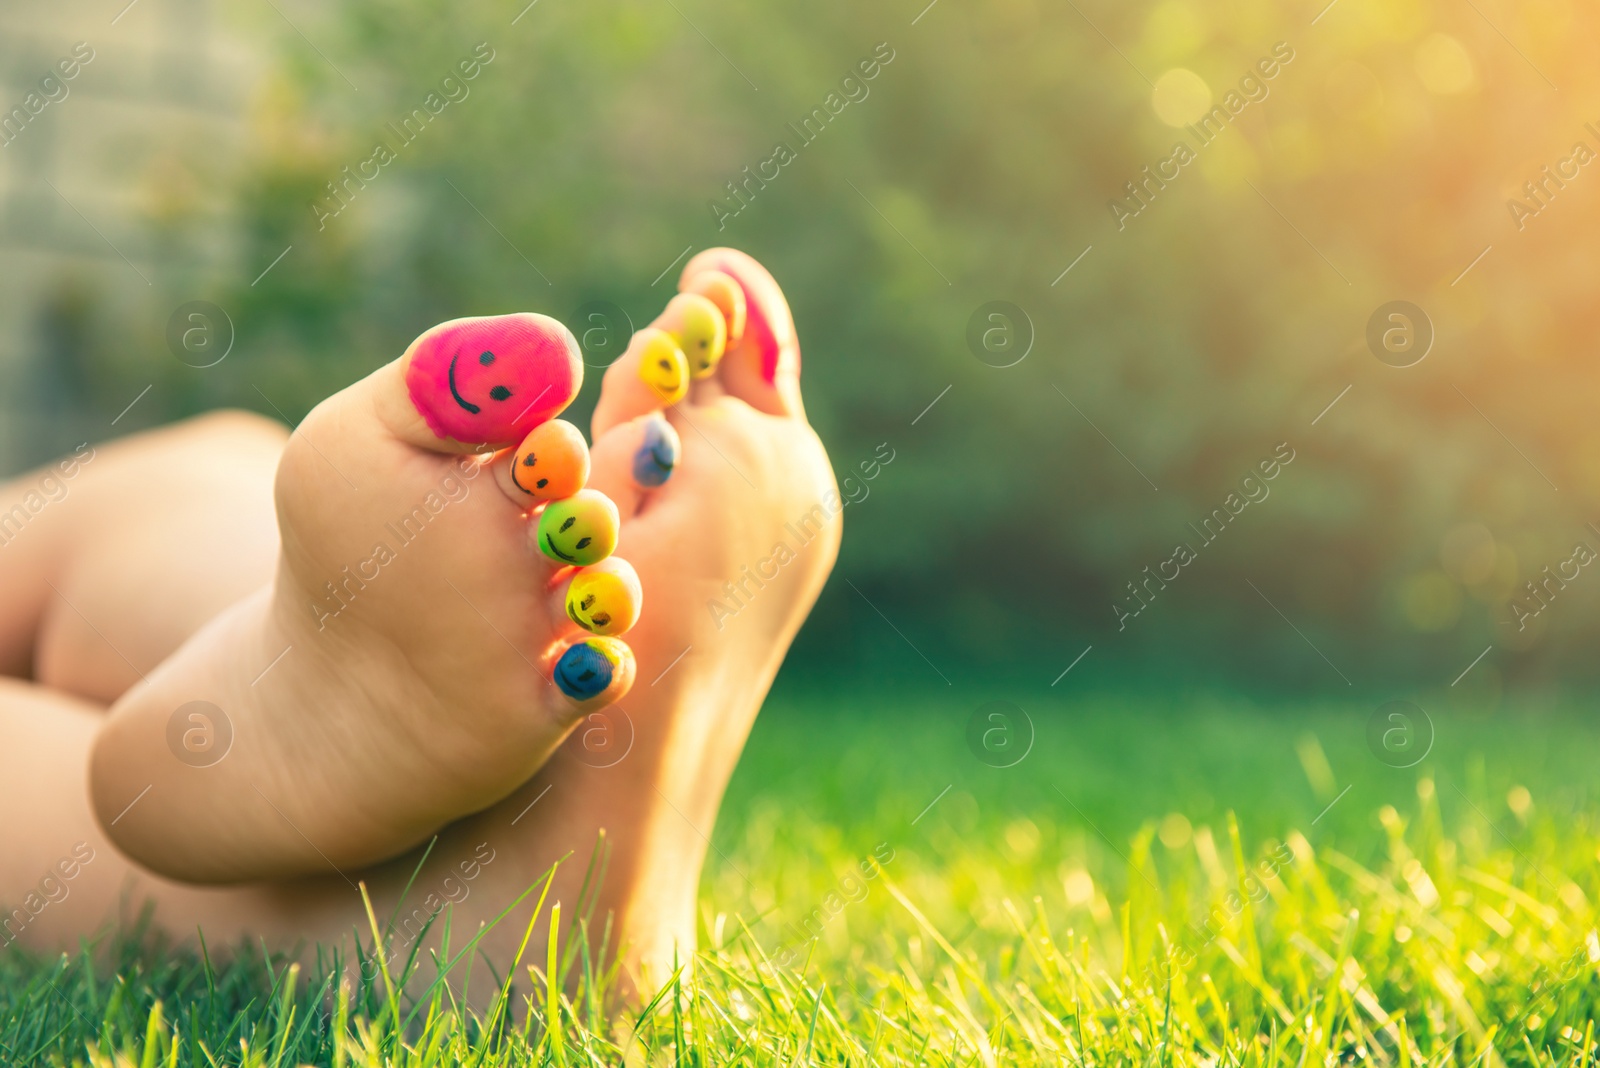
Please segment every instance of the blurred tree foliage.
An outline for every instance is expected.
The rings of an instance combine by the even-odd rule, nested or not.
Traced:
[[[705,0],[365,2],[292,12],[326,58],[269,11],[248,32],[274,38],[280,59],[253,112],[254,153],[237,196],[245,240],[232,276],[211,285],[240,328],[237,354],[206,379],[172,370],[167,415],[226,402],[296,420],[318,399],[393,356],[424,327],[447,317],[529,308],[565,316],[587,300],[613,300],[642,324],[668,296],[683,249],[732,244],[758,255],[787,288],[802,335],[808,408],[842,475],[886,441],[897,457],[847,511],[844,558],[795,655],[810,668],[929,684],[973,674],[1017,693],[1046,685],[1090,643],[1069,683],[1198,680],[1265,688],[1438,691],[1487,709],[1508,684],[1593,682],[1600,569],[1584,568],[1519,629],[1513,599],[1582,541],[1600,550],[1594,290],[1600,168],[1585,167],[1518,229],[1506,202],[1581,140],[1600,150],[1600,71],[1589,57],[1600,14],[1574,0],[1458,5],[1440,0],[1340,0],[1336,5],[1166,0],[1128,5],[1020,0],[752,5]],[[1119,229],[1109,202],[1192,135],[1157,118],[1152,85],[1174,67],[1198,73],[1218,101],[1282,41],[1294,53],[1247,108]],[[311,206],[482,42],[495,58],[323,231]],[[1404,370],[1379,363],[1363,339],[1373,309],[1396,298],[1422,305],[1438,333],[1427,360]],[[1037,340],[1016,367],[988,367],[967,349],[968,318],[991,299],[1025,308]],[[1211,545],[1191,530],[1284,441],[1296,457]],[[883,42],[895,56],[811,144],[791,129]],[[782,140],[798,155],[720,230],[712,205]],[[1182,542],[1197,554],[1122,630],[1115,606]],[[126,366],[166,359],[155,314],[105,358]],[[1496,648],[1455,690],[1447,685],[1487,644]],[[255,287],[248,282],[288,244],[294,251]],[[585,419],[600,378],[593,372],[575,416]]]

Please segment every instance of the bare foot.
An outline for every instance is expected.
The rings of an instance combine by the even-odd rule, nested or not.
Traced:
[[[593,908],[592,949],[621,954],[625,993],[651,992],[694,955],[696,889],[723,793],[769,685],[837,557],[841,508],[827,456],[800,408],[798,344],[783,295],[765,270],[744,254],[713,249],[690,260],[679,287],[716,292],[715,273],[733,279],[747,306],[746,328],[721,361],[678,398],[676,384],[641,373],[653,336],[643,331],[607,374],[595,421],[590,486],[608,493],[621,511],[620,552],[635,564],[649,602],[627,639],[638,659],[638,683],[613,706],[562,704],[509,646],[557,648],[580,633],[568,615],[613,614],[579,582],[568,600],[512,579],[542,565],[528,550],[529,526],[507,499],[513,456],[471,482],[321,633],[302,599],[311,581],[294,577],[296,597],[264,596],[152,679],[144,708],[125,702],[115,729],[95,739],[100,826],[92,820],[76,776],[101,720],[95,711],[35,695],[0,707],[0,781],[18,780],[15,797],[0,790],[0,821],[30,833],[10,835],[0,889],[26,890],[72,841],[92,853],[70,895],[29,925],[24,938],[38,947],[72,945],[125,903],[155,905],[155,922],[181,938],[202,927],[212,948],[260,938],[277,947],[337,942],[368,927],[358,883],[367,886],[379,917],[396,916],[388,956],[403,961],[427,927],[437,948],[447,907],[456,942],[496,917],[564,856],[550,895],[573,914],[600,833],[610,854]],[[289,479],[354,501],[404,477],[413,491],[459,473],[448,458],[407,445],[361,407],[331,402],[305,424],[279,487],[283,515],[296,515]],[[373,799],[451,782],[448,761],[470,742],[485,768],[526,761],[576,718],[580,725],[532,778],[442,829],[419,870],[420,850],[372,867],[335,862],[330,847],[376,852],[339,829],[385,813]],[[226,888],[178,885],[131,866],[104,839],[107,825],[120,846],[136,816],[145,842],[203,832],[234,866],[258,866],[257,849],[307,865],[309,877]],[[233,751],[213,768],[188,768],[166,749],[164,729],[189,680],[259,692],[307,651],[273,700],[242,696]],[[502,975],[516,957],[531,902],[526,902],[477,947]],[[308,518],[283,525],[287,560],[318,560],[314,577],[338,572],[345,559],[310,555],[308,538],[329,535]],[[232,814],[233,822],[167,802],[156,820],[144,808],[167,789]],[[294,650],[257,680],[281,648],[244,627],[290,627],[298,627]],[[162,781],[137,800],[149,778],[130,778],[109,798],[116,763],[159,770]],[[484,716],[500,716],[504,754],[483,753]],[[680,300],[654,325],[682,329]],[[527,959],[543,960],[542,921]],[[473,615],[446,579],[484,610]],[[269,721],[278,710],[302,737]],[[516,715],[545,724],[547,734],[528,729]],[[362,487],[352,491],[323,455]],[[231,780],[205,779],[238,763]],[[243,797],[220,796],[223,781]]]
[[[582,714],[624,695],[634,678],[634,656],[616,636],[590,636],[565,610],[574,565],[596,563],[616,545],[617,510],[593,489],[545,505],[537,483],[558,469],[570,493],[575,465],[587,465],[580,435],[545,437],[581,382],[582,364],[569,331],[543,316],[515,315],[449,322],[424,333],[401,358],[320,404],[291,436],[278,467],[275,496],[282,553],[275,582],[222,614],[117,703],[93,750],[90,782],[97,814],[120,849],[161,874],[198,883],[277,879],[382,861],[420,842],[450,820],[492,805],[528,779]],[[638,449],[641,429],[622,429],[606,451]],[[538,448],[512,450],[535,425]]]
[[[683,457],[669,484],[642,494],[629,484],[634,457],[619,445],[639,437],[623,431],[655,419],[656,391],[638,388],[650,337],[644,330],[608,371],[594,419],[594,484],[615,496],[624,516],[621,549],[639,571],[650,606],[628,638],[639,662],[639,684],[612,708],[590,714],[533,781],[495,808],[454,825],[437,846],[442,858],[484,841],[509,860],[486,869],[480,898],[456,909],[455,925],[466,931],[508,902],[549,864],[570,853],[550,897],[574,904],[600,830],[605,832],[610,861],[595,906],[595,938],[611,918],[610,945],[621,952],[626,986],[647,996],[695,955],[696,890],[724,791],[774,677],[835,563],[842,529],[842,507],[826,451],[804,417],[799,384],[800,351],[787,304],[769,272],[743,253],[719,248],[698,254],[685,266],[679,289],[702,288],[706,272],[735,277],[748,305],[747,329],[710,376],[693,381],[686,400],[666,409],[665,417],[683,439]],[[515,953],[522,925],[508,922],[485,939],[490,960],[507,960]],[[653,326],[677,330],[681,306],[673,305]],[[419,880],[449,875],[442,863]]]

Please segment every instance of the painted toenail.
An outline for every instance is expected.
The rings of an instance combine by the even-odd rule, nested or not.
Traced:
[[[521,314],[459,320],[434,328],[414,344],[406,374],[406,384],[413,403],[435,435],[469,443],[515,441],[569,405],[582,382],[582,365],[575,339],[565,327],[548,317]],[[487,408],[485,401],[505,402],[515,397],[519,400]]]
[[[633,470],[634,480],[642,487],[656,487],[668,482],[679,459],[681,451],[681,441],[675,429],[658,413],[653,413],[644,423],[642,441],[634,457]]]
[[[635,571],[626,562],[613,557],[578,572],[572,579],[566,599],[566,612],[572,621],[590,632],[601,635],[620,634],[631,628],[637,620],[642,606],[642,587]]]
[[[553,679],[565,695],[576,701],[587,701],[605,692],[618,674],[626,648],[621,642],[611,638],[598,637],[587,639],[570,647],[559,659],[553,671]]]
[[[723,356],[727,345],[727,325],[722,312],[709,298],[697,293],[684,293],[674,297],[668,308],[676,306],[680,324],[673,334],[682,350],[695,354],[690,368],[693,379],[705,378],[712,374]]]
[[[652,328],[639,332],[645,336],[640,353],[639,373],[641,378],[664,406],[672,406],[686,395],[690,376],[688,361],[675,338],[667,332]]]
[[[569,497],[557,500],[548,505],[540,519],[537,534],[540,549],[548,556],[563,563],[584,566],[595,564],[611,555],[615,549],[621,520],[615,505],[605,494],[586,488]]]
[[[517,450],[511,469],[511,481],[522,491],[537,499],[554,499],[572,496],[585,486],[590,470],[589,453],[580,431],[572,423],[557,419],[541,425],[529,433]],[[530,469],[538,478],[530,483],[527,479]]]

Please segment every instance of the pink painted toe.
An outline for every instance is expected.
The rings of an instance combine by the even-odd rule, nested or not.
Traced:
[[[413,344],[405,381],[413,403],[434,434],[466,443],[513,443],[566,408],[581,387],[583,366],[575,338],[562,324],[544,315],[520,314],[461,319],[436,326]]]

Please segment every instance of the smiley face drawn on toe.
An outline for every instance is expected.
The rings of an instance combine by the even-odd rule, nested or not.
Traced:
[[[723,357],[727,343],[727,325],[722,313],[709,298],[698,293],[681,293],[669,302],[668,313],[677,315],[679,326],[672,333],[689,360],[691,376],[697,379],[709,377]]]
[[[569,405],[582,382],[582,364],[575,338],[557,321],[528,313],[451,321],[431,330],[412,345],[404,378],[413,403],[428,426],[437,436],[468,443],[513,442]]]
[[[601,637],[587,639],[570,647],[560,658],[552,672],[552,678],[565,695],[576,701],[586,701],[599,696],[608,690],[621,672],[627,647],[615,639]]]
[[[585,642],[570,648],[559,660],[553,673],[555,681],[566,695],[576,700],[587,700],[599,695],[610,685],[616,667],[600,648]]]
[[[573,622],[592,632],[605,633],[613,620],[610,614],[596,607],[598,598],[593,593],[575,601],[569,600],[567,606],[568,616]]]
[[[642,585],[632,566],[620,558],[612,557],[592,566],[584,568],[574,576],[568,588],[565,605],[568,618],[580,627],[598,635],[611,635],[625,633],[637,622],[642,606]]]
[[[690,375],[689,361],[671,334],[654,328],[646,328],[641,334],[645,335],[639,354],[639,376],[665,406],[670,406],[681,400],[687,393]]]
[[[563,563],[584,566],[595,564],[610,556],[615,549],[621,520],[615,505],[606,495],[594,490],[584,489],[570,497],[554,501],[547,506],[538,524],[537,535],[538,544],[546,555]]]
[[[459,358],[459,353],[451,358],[448,376],[448,385],[453,398],[460,407],[473,414],[480,414],[481,407],[466,400],[460,393],[456,383],[456,365]],[[491,391],[491,395],[500,400],[508,399],[511,395],[511,391],[503,385],[496,385]],[[481,363],[487,366],[495,361],[494,353],[484,351],[479,358]]]
[[[706,270],[694,276],[682,288],[682,292],[695,293],[705,296],[715,304],[725,320],[727,336],[726,343],[729,348],[735,347],[742,338],[746,327],[748,308],[744,291],[736,280],[720,270]]]
[[[523,492],[536,499],[558,499],[572,496],[585,485],[590,471],[590,457],[581,432],[573,424],[557,419],[541,425],[529,433],[515,452],[510,470],[511,481]]]
[[[633,474],[635,482],[647,489],[664,485],[671,477],[681,454],[681,441],[675,429],[658,413],[653,413],[644,423],[642,442],[634,455]]]
[[[574,564],[580,563],[578,558],[564,552],[557,548],[552,535],[547,532],[544,536],[544,548],[547,553],[563,561]],[[574,548],[581,551],[593,540],[584,536]],[[570,527],[575,521],[569,518],[564,525],[564,528]]]

